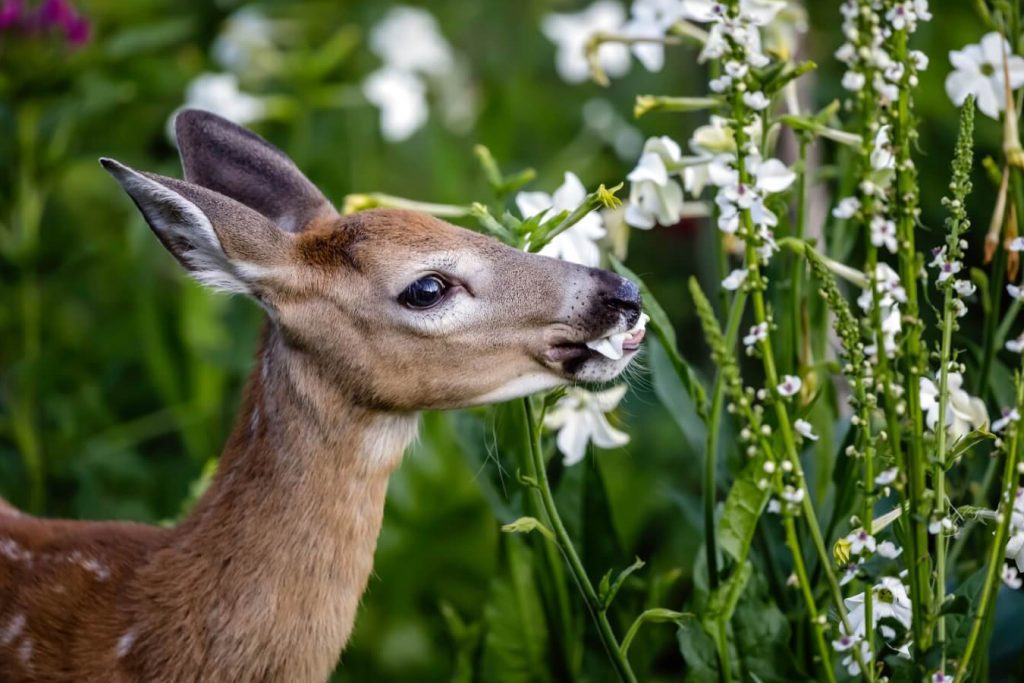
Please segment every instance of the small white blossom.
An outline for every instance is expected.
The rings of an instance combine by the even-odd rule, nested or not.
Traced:
[[[1007,341],[1005,345],[1006,349],[1014,353],[1020,353],[1024,352],[1024,333],[1016,338]]]
[[[902,624],[905,628],[910,629],[912,617],[912,604],[905,586],[899,578],[887,576],[882,578],[879,583],[872,587],[873,595],[873,626],[877,626],[882,619],[891,618]],[[848,620],[851,630],[849,634],[861,638],[865,638],[865,608],[864,604],[865,594],[861,593],[844,600],[848,613]]]
[[[864,529],[859,529],[850,533],[846,538],[850,545],[850,552],[854,555],[859,555],[865,552],[874,553],[876,549],[876,539]]]
[[[980,428],[989,422],[987,410],[982,400],[971,396],[962,388],[963,378],[961,374],[950,372],[947,376],[948,399],[946,409],[945,423],[949,434],[955,439],[962,437],[974,429]],[[921,409],[926,411],[926,422],[929,428],[934,430],[939,420],[939,403],[938,388],[932,380],[922,377],[919,384]]]
[[[773,498],[768,502],[767,508],[767,512],[773,514],[777,514],[781,513],[782,508],[780,503],[777,499]]]
[[[1005,407],[1001,412],[1001,417],[993,422],[991,426],[991,431],[994,433],[1001,433],[1009,424],[1020,421],[1020,415],[1016,408],[1007,409]]]
[[[1019,590],[1024,583],[1017,568],[1011,565],[1006,564],[1003,569],[1001,577],[1004,584],[1012,590]]]
[[[897,546],[892,541],[883,541],[877,545],[877,553],[881,556],[888,559],[894,559],[902,555],[903,549]]]
[[[874,483],[879,486],[887,486],[892,484],[896,479],[898,475],[898,467],[893,467],[884,470],[875,477]]]
[[[1018,530],[1008,540],[1005,553],[1006,558],[1014,561],[1019,571],[1024,571],[1024,530]]]
[[[750,347],[755,345],[766,339],[768,335],[768,322],[763,322],[751,327],[747,335],[742,339],[745,346]]]
[[[857,639],[849,635],[842,635],[831,643],[835,651],[842,652],[849,650],[857,643]]]
[[[897,253],[898,246],[896,226],[895,222],[880,215],[875,215],[870,222],[870,239],[872,244],[876,247],[884,247],[891,253]]]
[[[785,486],[781,495],[784,500],[791,504],[795,505],[799,504],[804,500],[805,492],[802,487],[794,487],[790,485]]]
[[[728,276],[721,283],[722,287],[727,290],[732,291],[739,289],[746,279],[748,272],[746,269],[737,269],[730,272]]]
[[[1007,292],[1011,297],[1015,299],[1024,301],[1024,288],[1017,285],[1012,284],[1008,284],[1006,287]]]
[[[217,114],[239,125],[245,125],[264,118],[266,114],[266,105],[263,99],[241,91],[239,87],[238,77],[230,73],[203,73],[192,80],[186,88],[185,108],[199,109]]]
[[[426,87],[420,78],[410,72],[385,66],[371,73],[362,84],[362,91],[367,100],[380,109],[381,131],[385,139],[391,142],[397,142],[407,139],[427,121],[429,112],[426,96]]]
[[[863,73],[855,71],[847,71],[842,78],[841,83],[842,87],[847,90],[853,92],[858,92],[862,90],[866,83],[866,78]]]
[[[758,91],[744,93],[742,97],[744,103],[750,108],[756,111],[761,111],[765,109],[770,105],[770,101],[763,92]]]
[[[605,414],[614,410],[626,394],[626,386],[622,385],[600,392],[591,392],[572,386],[544,416],[544,426],[558,431],[556,444],[568,467],[582,461],[589,443],[602,448],[618,448],[629,442],[629,436],[609,424]]]
[[[1024,251],[1024,237],[1015,237],[1011,242],[1008,247],[1009,251],[1018,252]]]
[[[861,201],[856,197],[848,197],[841,200],[833,210],[832,215],[836,218],[844,220],[852,218],[861,208]]]
[[[790,397],[798,393],[802,386],[802,381],[798,376],[790,375],[784,375],[782,379],[783,380],[776,388],[778,393],[784,397]]]
[[[882,126],[876,134],[870,156],[870,160],[872,167],[876,170],[892,169],[895,165],[895,158],[889,137],[889,126]]]
[[[813,431],[812,425],[804,419],[796,419],[793,424],[795,431],[805,438],[812,441],[816,441],[820,438]]]

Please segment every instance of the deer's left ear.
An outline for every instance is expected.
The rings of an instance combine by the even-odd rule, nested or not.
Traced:
[[[103,158],[101,163],[131,197],[160,241],[195,278],[204,284],[222,291],[251,294],[256,272],[282,262],[287,249],[288,236],[264,216],[238,202],[211,190],[186,182],[134,170],[114,160]]]

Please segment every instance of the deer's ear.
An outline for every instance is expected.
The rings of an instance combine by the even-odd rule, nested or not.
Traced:
[[[160,241],[197,280],[218,290],[251,294],[254,275],[264,268],[280,263],[287,248],[287,236],[265,217],[240,203],[213,191],[185,182],[134,170],[114,160],[105,158],[100,161],[133,200]]]
[[[336,216],[336,212],[332,205],[284,153],[257,135],[214,114],[198,110],[184,110],[175,118],[175,132],[186,180],[215,191],[240,202],[264,215],[286,232],[299,232],[315,218]]]

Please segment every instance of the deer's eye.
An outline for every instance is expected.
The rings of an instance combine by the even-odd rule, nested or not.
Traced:
[[[410,285],[399,295],[399,302],[410,308],[417,309],[425,309],[434,306],[443,299],[448,288],[448,284],[437,275],[432,275],[421,278]]]

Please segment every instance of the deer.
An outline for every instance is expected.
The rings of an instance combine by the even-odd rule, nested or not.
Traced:
[[[211,113],[188,109],[177,115],[174,128],[185,180],[143,172],[106,157],[100,162],[127,193],[159,241],[195,279],[215,290],[249,296],[265,310],[265,326],[237,417],[209,488],[182,522],[170,528],[120,521],[53,520],[29,516],[0,500],[0,680],[9,683],[313,683],[328,680],[348,640],[370,575],[389,477],[416,435],[419,412],[495,403],[568,384],[610,381],[622,373],[641,348],[641,298],[636,284],[615,274],[521,251],[420,212],[380,208],[343,216],[285,154],[254,133]],[[597,353],[586,344],[625,334],[621,359]]]

